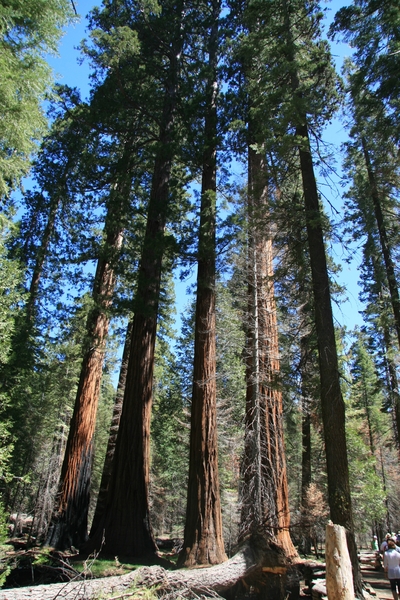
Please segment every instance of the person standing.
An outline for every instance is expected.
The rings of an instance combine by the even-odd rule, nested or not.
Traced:
[[[396,549],[396,543],[392,538],[387,541],[388,548],[384,553],[383,559],[384,563],[384,569],[388,576],[394,600],[399,600],[400,584],[400,553]]]
[[[380,547],[380,551],[383,555],[388,548],[388,540],[389,540],[391,536],[390,533],[387,533],[384,540],[381,545]]]

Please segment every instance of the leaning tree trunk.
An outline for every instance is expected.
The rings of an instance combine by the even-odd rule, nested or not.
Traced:
[[[42,274],[43,267],[52,235],[54,231],[55,222],[58,209],[61,202],[61,198],[59,188],[54,197],[50,197],[50,201],[49,212],[46,224],[41,241],[41,244],[37,252],[36,258],[29,290],[28,300],[26,307],[26,316],[28,327],[32,324],[35,312],[35,305],[38,293],[40,279]]]
[[[387,279],[393,311],[395,328],[397,335],[399,347],[400,349],[400,304],[399,289],[392,257],[391,249],[383,214],[378,188],[366,140],[363,136],[361,141],[367,170],[371,196],[373,203],[375,215],[386,272]]]
[[[385,285],[385,277],[384,273],[385,269],[381,261],[381,257],[377,249],[376,244],[371,232],[368,232],[366,245],[369,249],[369,254],[372,264],[375,284],[378,286],[378,298],[384,303],[384,307],[380,315],[378,325],[382,330],[383,336],[387,384],[393,409],[394,419],[394,430],[398,452],[400,457],[400,399],[399,386],[395,362],[391,356],[390,348],[392,347],[390,327],[385,314],[386,310],[385,303],[389,302],[384,291]],[[368,216],[364,213],[364,217],[365,223]]]
[[[267,203],[267,187],[265,183],[265,166],[263,157],[249,147],[249,274],[248,293],[249,303],[248,344],[246,378],[247,382],[245,437],[245,453],[243,467],[244,476],[240,530],[240,540],[258,529],[266,532],[273,543],[277,543],[288,557],[296,558],[297,554],[289,535],[290,519],[283,428],[282,394],[279,385],[280,368],[277,319],[273,280],[273,251]]]
[[[207,95],[208,109],[205,121],[205,145],[203,160],[198,256],[197,294],[195,328],[193,385],[192,394],[188,492],[183,549],[179,559],[179,564],[189,567],[196,565],[219,564],[227,559],[224,549],[219,484],[217,440],[216,395],[216,334],[215,311],[216,244],[215,233],[216,207],[216,157],[217,123],[216,100],[217,90],[216,75],[218,32],[218,23],[220,7],[220,0],[212,0],[213,20],[209,43],[209,74]]]
[[[353,576],[356,593],[362,597],[362,586],[355,540],[351,500],[345,424],[345,407],[340,386],[340,380],[328,273],[323,235],[322,220],[310,146],[307,124],[304,118],[304,124],[296,126],[296,136],[303,141],[299,147],[299,155],[304,194],[305,212],[312,277],[315,312],[315,319],[320,371],[322,417],[323,421],[328,482],[328,496],[331,518],[334,524],[342,525],[346,529],[349,552],[353,567]]]
[[[181,30],[178,23],[175,40],[169,52],[170,62],[164,100],[164,108],[149,200],[147,221],[140,263],[134,309],[134,319],[126,384],[122,410],[106,504],[97,526],[85,548],[86,551],[103,548],[103,552],[109,555],[142,556],[155,553],[157,549],[150,521],[149,505],[150,437],[154,359],[162,265],[165,243],[165,230],[170,202],[169,188],[174,150],[173,140],[177,97],[179,59],[182,46]],[[178,8],[178,15],[181,16],[182,10]]]
[[[88,539],[88,514],[90,498],[90,487],[93,453],[93,440],[102,373],[109,322],[109,311],[115,284],[115,263],[122,244],[124,218],[127,208],[131,185],[131,180],[128,169],[130,150],[126,149],[120,165],[122,182],[115,185],[110,194],[105,225],[105,242],[102,254],[98,261],[95,275],[93,293],[94,308],[89,313],[87,324],[87,349],[83,359],[78,387],[60,479],[59,487],[46,543],[59,549],[65,549],[71,546],[81,547]]]

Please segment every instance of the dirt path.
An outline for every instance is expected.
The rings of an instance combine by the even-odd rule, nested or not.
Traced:
[[[365,582],[372,586],[375,591],[377,595],[376,598],[380,600],[393,600],[393,598],[390,587],[390,583],[388,579],[387,579],[383,570],[377,571],[371,567],[362,564],[361,567],[362,576]]]

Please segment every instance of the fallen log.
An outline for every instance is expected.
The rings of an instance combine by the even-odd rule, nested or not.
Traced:
[[[92,600],[109,594],[122,596],[132,589],[157,587],[159,593],[189,592],[199,595],[214,595],[232,588],[240,582],[247,588],[264,585],[267,577],[285,577],[289,569],[293,571],[297,568],[284,554],[280,547],[259,536],[252,536],[234,557],[219,565],[204,568],[184,569],[169,571],[159,566],[144,567],[123,575],[96,579],[90,579],[45,585],[33,586],[15,589],[0,590],[0,600],[79,600]]]

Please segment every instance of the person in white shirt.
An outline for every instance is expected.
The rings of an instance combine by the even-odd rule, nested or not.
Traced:
[[[383,559],[384,565],[384,569],[388,576],[394,600],[399,600],[400,586],[400,553],[396,549],[396,542],[392,539],[387,540],[388,548],[384,553]]]

